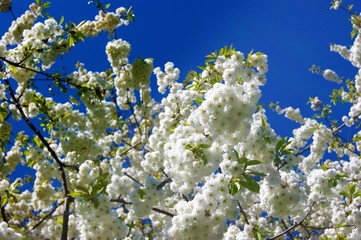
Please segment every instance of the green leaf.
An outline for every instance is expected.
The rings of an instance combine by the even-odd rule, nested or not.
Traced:
[[[230,183],[229,186],[229,193],[232,195],[238,194],[236,193],[239,191],[240,187],[239,182],[232,182],[234,183]]]
[[[256,176],[263,177],[267,176],[267,174],[261,172],[250,170],[249,169],[249,174]]]
[[[205,154],[202,152],[200,155],[201,159],[203,160],[203,164],[206,165],[208,162],[208,160]]]
[[[187,150],[192,150],[193,148],[194,147],[190,144],[187,144],[183,147]]]
[[[38,148],[42,145],[41,144],[40,138],[36,137],[34,137],[33,140],[35,144]]]
[[[97,209],[99,207],[100,203],[98,199],[99,198],[95,198],[94,200],[93,198],[93,203],[95,208]]]
[[[239,156],[238,152],[234,149],[230,150],[235,154],[237,161],[240,159]]]
[[[328,165],[324,163],[324,165],[323,163],[321,167],[322,169],[322,170],[326,171],[330,168],[329,167]]]
[[[266,128],[267,124],[266,120],[263,116],[261,119],[261,126],[262,128]]]
[[[206,67],[204,66],[197,66],[198,68],[202,70],[206,70]]]
[[[5,194],[1,195],[1,207],[4,207],[8,200],[8,194]]]
[[[76,186],[76,189],[81,191],[82,192],[87,193],[85,194],[89,194],[89,190],[91,190],[86,188],[82,186],[77,185],[79,186]]]
[[[294,152],[293,151],[292,149],[286,149],[282,150],[281,154],[284,155],[290,155]],[[287,143],[287,144],[288,145],[290,142]]]
[[[146,193],[143,189],[139,188],[138,191],[138,193],[140,197],[140,199],[144,199],[144,197],[146,194]]]
[[[259,193],[260,189],[260,187],[257,181],[250,176],[246,175],[244,176],[246,181],[241,181],[239,182],[241,186],[242,186],[253,192],[258,193]]]
[[[212,145],[204,144],[199,144],[199,146],[198,144],[199,148],[210,148],[211,146]]]
[[[245,165],[248,166],[257,165],[263,163],[261,161],[257,160],[251,160],[247,161]]]
[[[254,231],[254,238],[255,236],[256,240],[260,240],[263,239],[262,236],[262,234],[257,230]]]
[[[84,197],[85,193],[83,192],[75,191],[68,194],[68,195],[72,197]]]
[[[60,26],[62,24],[64,20],[64,16],[61,16],[60,20],[59,21]]]
[[[250,160],[248,158],[243,155],[242,157],[238,159],[238,162],[241,164],[245,165],[246,168],[246,163]]]
[[[351,198],[352,197],[356,191],[356,186],[357,188],[356,184],[349,184],[348,187]]]
[[[279,139],[277,143],[275,148],[276,152],[280,152],[279,151],[284,143],[286,142],[286,137],[284,138]]]
[[[195,100],[195,102],[199,107],[201,104],[204,100],[203,98],[199,97],[198,96]]]
[[[360,141],[361,140],[361,136],[357,135],[355,136],[354,136],[352,140],[355,141]]]
[[[341,196],[348,197],[348,192],[346,190],[342,190],[340,193]]]
[[[353,197],[355,198],[360,197],[361,197],[361,190],[360,190],[356,192]]]

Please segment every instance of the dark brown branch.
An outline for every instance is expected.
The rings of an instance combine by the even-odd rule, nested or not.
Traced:
[[[267,238],[267,240],[271,240],[276,239],[288,233],[294,229],[298,226],[301,226],[302,224],[308,217],[311,213],[312,208],[311,210],[310,208],[310,210],[303,219],[299,222],[295,224],[279,234],[269,238]],[[312,205],[313,206],[314,202]]]
[[[21,65],[22,60],[20,63],[13,62],[5,58],[0,56],[0,60],[1,60],[6,63],[13,66],[24,69],[29,71],[46,77],[49,79],[57,80],[58,81],[65,82],[65,83],[73,86],[77,88],[78,89],[80,89],[85,88],[73,83],[68,79],[61,79],[57,77],[54,77],[54,75],[50,74],[34,69]]]
[[[137,183],[141,186],[145,186],[144,185],[134,178],[125,172],[122,173],[133,181]]]
[[[70,202],[73,201],[73,198],[68,196],[69,192],[68,186],[67,185],[67,181],[64,167],[65,167],[64,163],[62,163],[55,152],[50,146],[49,144],[44,137],[40,132],[32,123],[27,117],[24,112],[20,104],[19,105],[19,100],[16,98],[13,90],[10,84],[8,79],[4,79],[4,81],[7,86],[8,87],[11,98],[14,102],[17,109],[21,115],[24,120],[34,133],[36,134],[47,149],[58,165],[59,169],[61,173],[62,182],[64,190],[64,194],[66,198],[66,208],[63,214],[62,236],[62,240],[67,240],[69,211]]]
[[[172,182],[172,179],[168,177],[167,179],[166,179],[162,182],[156,187],[157,190],[161,190],[166,184]]]
[[[154,207],[153,206],[152,210],[159,213],[164,214],[170,217],[174,217],[174,214],[171,213],[161,209]]]
[[[241,206],[239,201],[237,201],[237,203],[241,213],[242,214],[247,225],[251,225],[250,224],[248,220],[248,218],[245,212]]]
[[[128,202],[123,199],[123,198],[120,197],[116,199],[111,199],[110,202],[115,202],[125,204],[133,204],[130,202]]]
[[[349,224],[351,225],[335,226],[331,226],[321,227],[313,226],[305,225],[301,224],[301,226],[307,229],[315,229],[319,230],[332,229],[342,228],[351,227],[355,227],[355,225]]]
[[[298,156],[309,150],[310,150],[310,149],[312,145],[312,143],[306,146],[306,147],[294,154],[294,156]],[[342,128],[346,126],[346,123],[341,124],[339,127],[338,127],[332,130],[332,134],[334,135],[338,133]],[[287,164],[287,162],[285,162],[276,169],[279,170]],[[360,113],[355,116],[351,118],[354,119],[354,120],[360,117],[361,115],[361,113]]]
[[[65,200],[65,209],[63,213],[63,218],[62,235],[61,240],[67,240],[68,238],[68,233],[69,221],[70,205],[74,200],[74,198],[72,197],[67,197]]]
[[[282,219],[281,218],[281,222],[287,230],[288,227],[284,220]],[[293,240],[294,239],[291,233],[289,232],[287,233],[289,237]]]
[[[64,203],[64,201],[60,202],[59,204],[54,207],[53,208],[50,212],[43,217],[37,224],[33,226],[32,230],[36,229],[37,227],[41,225],[41,223],[42,223],[54,213],[56,209]]]
[[[140,144],[142,143],[140,142],[137,143],[127,149],[118,156],[123,156],[124,155],[128,152],[136,147]],[[123,142],[125,143],[124,140]]]
[[[25,114],[22,108],[19,103],[18,99],[16,98],[13,90],[10,84],[8,79],[4,79],[4,81],[8,88],[12,101],[14,101],[16,107],[19,112],[24,120],[31,129],[39,138],[51,155],[54,159],[58,165],[61,172],[62,180],[65,193],[66,197],[69,193],[69,190],[68,190],[65,172],[64,167],[65,167],[64,163],[62,163],[55,152],[50,146],[49,144],[39,130],[36,128]]]
[[[171,213],[167,211],[154,207],[153,206],[152,210],[159,213],[164,214],[170,217],[174,217],[174,214]],[[126,204],[132,204],[131,202],[127,202],[122,198],[118,198],[116,199],[111,199],[110,202],[116,202]]]

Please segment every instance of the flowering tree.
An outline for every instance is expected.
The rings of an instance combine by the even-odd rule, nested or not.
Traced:
[[[98,1],[89,1],[100,10],[95,19],[77,23],[58,21],[50,16],[46,10],[50,3],[37,0],[24,14],[15,19],[0,41],[0,155],[1,239],[235,239],[274,239],[280,237],[326,239],[359,239],[361,235],[361,205],[360,170],[361,133],[359,129],[361,110],[361,71],[342,88],[332,93],[331,103],[349,108],[348,116],[344,116],[339,123],[330,119],[331,105],[322,103],[317,97],[310,98],[311,107],[317,114],[311,118],[302,117],[299,109],[271,104],[272,109],[299,124],[290,137],[279,136],[268,123],[265,109],[257,103],[261,95],[260,87],[266,83],[267,55],[258,52],[245,55],[231,47],[225,47],[208,55],[200,73],[193,71],[182,81],[178,81],[180,71],[169,61],[163,68],[153,67],[152,60],[139,58],[131,63],[127,60],[132,47],[127,41],[115,38],[115,29],[134,20],[132,9],[119,8],[114,12],[108,11],[109,6]],[[60,55],[68,53],[79,42],[98,35],[104,31],[108,32],[110,37],[105,49],[110,66],[102,72],[92,72],[79,62],[72,73],[68,74],[52,70],[52,66]],[[344,9],[352,15],[354,44],[350,49],[339,45],[332,45],[331,50],[337,52],[357,68],[361,70],[361,17],[352,13],[352,7],[344,7],[340,1],[334,1],[331,8]],[[17,179],[11,182],[9,177],[20,163],[35,170],[35,175]],[[158,103],[151,97],[150,80],[152,73],[156,76],[159,92],[165,97]],[[312,71],[323,75],[326,79],[341,83],[341,79],[334,71],[313,66]],[[0,12],[11,11],[11,0],[1,0]],[[28,182],[33,182],[33,190],[19,191],[19,187]],[[346,138],[341,135],[341,129],[352,129],[352,137]],[[29,130],[21,131],[15,125],[22,121],[27,125]],[[56,90],[60,95],[51,95]]]

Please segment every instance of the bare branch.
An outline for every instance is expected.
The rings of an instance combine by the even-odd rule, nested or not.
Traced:
[[[249,225],[250,224],[248,220],[248,218],[245,212],[240,204],[240,203],[238,200],[237,203],[241,213],[242,214],[247,225]]]
[[[174,217],[174,214],[171,213],[161,209],[154,207],[151,209],[156,212],[164,214],[170,217]]]
[[[166,179],[162,182],[156,187],[157,190],[161,190],[166,184],[172,182],[172,179],[168,177],[167,179]]]
[[[309,211],[303,219],[299,222],[295,224],[279,234],[269,238],[267,238],[267,240],[271,240],[276,239],[288,233],[294,229],[298,226],[301,226],[302,224],[308,217],[311,214],[312,206],[315,204],[313,203],[310,210]]]
[[[69,221],[70,205],[74,200],[74,198],[69,196],[65,200],[65,209],[63,213],[63,218],[62,235],[61,240],[67,240],[68,238],[68,233]]]
[[[145,186],[144,185],[134,178],[124,171],[123,170],[123,174],[132,180],[137,183],[141,186]]]
[[[40,226],[42,222],[43,222],[48,218],[54,213],[56,209],[64,203],[64,201],[62,201],[54,207],[53,208],[50,212],[43,217],[38,223],[34,225],[32,229],[34,230],[35,229],[39,226]]]

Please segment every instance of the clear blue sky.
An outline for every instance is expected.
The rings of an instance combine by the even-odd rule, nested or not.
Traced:
[[[250,1],[242,0],[205,1],[195,0],[149,1],[121,0],[111,0],[103,3],[111,3],[110,11],[121,5],[126,7],[133,6],[135,14],[135,22],[126,27],[121,27],[117,33],[118,37],[128,41],[132,44],[131,60],[138,57],[153,57],[155,66],[162,66],[168,61],[172,61],[181,71],[183,78],[190,71],[203,63],[205,55],[226,45],[233,44],[235,48],[247,54],[251,50],[264,52],[269,58],[269,65],[268,82],[263,88],[263,95],[261,102],[267,104],[272,101],[279,101],[283,107],[290,105],[308,110],[304,113],[312,114],[305,105],[309,96],[321,96],[326,100],[332,89],[341,86],[334,83],[326,81],[320,76],[312,74],[308,70],[313,63],[324,69],[330,68],[346,78],[353,78],[357,70],[337,54],[329,51],[329,43],[336,43],[348,46],[353,43],[350,37],[351,25],[348,20],[350,16],[344,11],[335,11],[329,10],[331,0],[254,0]],[[85,44],[80,44],[74,49],[59,63],[67,66],[67,70],[71,71],[74,63],[78,60],[85,63],[88,69],[101,70],[108,67],[105,53],[106,33],[99,40],[91,39]],[[53,1],[49,13],[59,20],[61,15],[65,15],[65,23],[71,20],[77,23],[84,19],[92,18],[97,11],[93,5],[88,5],[86,0],[78,1]],[[31,1],[13,1],[13,12],[18,17]],[[8,26],[9,14],[0,14],[0,29],[2,33]],[[276,120],[270,120],[273,126],[282,133],[286,133]]]

